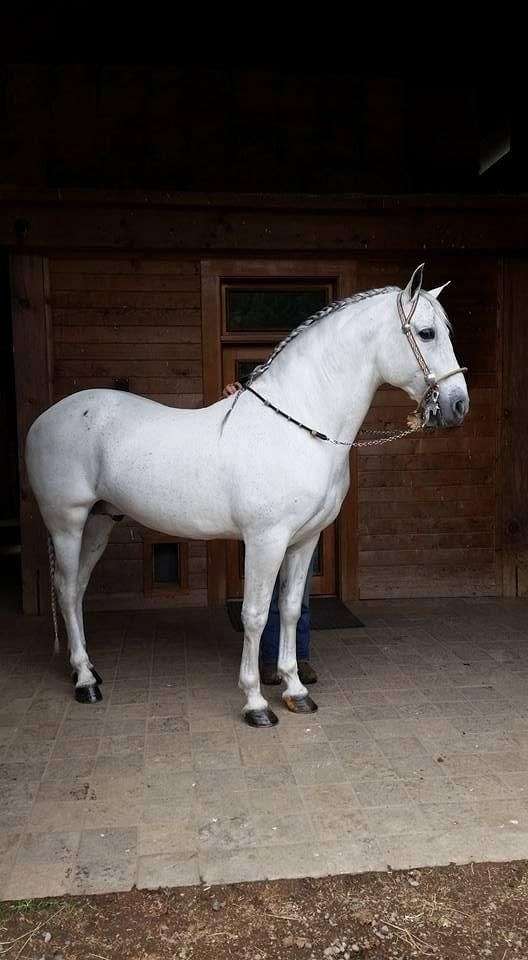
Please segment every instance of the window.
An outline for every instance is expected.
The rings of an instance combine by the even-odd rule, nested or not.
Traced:
[[[166,584],[180,585],[181,574],[180,573],[180,545],[177,543],[154,543],[152,546],[152,577],[153,585]]]
[[[261,359],[255,360],[237,359],[235,363],[236,376],[235,379],[240,380],[249,377],[255,367],[266,361],[268,357],[265,354]],[[271,347],[269,352],[271,353]]]
[[[325,306],[332,297],[330,285],[306,285],[300,286],[286,285],[280,286],[274,285],[267,288],[256,289],[238,286],[225,286],[225,333],[230,334],[240,334],[245,333],[267,335],[277,332],[287,333]]]
[[[149,596],[155,595],[169,597],[188,589],[188,543],[158,534],[152,534],[155,540],[146,535],[143,544],[143,565],[144,595]]]

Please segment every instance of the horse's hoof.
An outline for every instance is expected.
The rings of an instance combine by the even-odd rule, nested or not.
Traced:
[[[278,718],[270,708],[266,708],[259,710],[249,710],[244,712],[244,719],[250,726],[257,727],[270,727],[276,725],[278,722]]]
[[[291,712],[304,714],[308,713],[312,713],[318,710],[317,704],[307,695],[302,697],[284,696],[283,699],[286,706]]]
[[[99,685],[103,683],[103,679],[98,673],[95,669],[91,668],[91,672],[97,684]],[[72,682],[76,685],[78,675],[76,671],[72,675]]]
[[[75,700],[80,703],[95,703],[102,700],[102,695],[98,685],[92,685],[88,686],[75,687]]]

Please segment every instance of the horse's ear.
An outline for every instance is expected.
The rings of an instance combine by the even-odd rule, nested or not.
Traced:
[[[438,299],[442,291],[449,285],[451,281],[447,281],[447,282],[440,286],[429,291],[428,292],[430,297]]]
[[[411,277],[411,278],[404,291],[404,299],[408,302],[415,300],[419,295],[422,285],[424,262],[416,268]]]

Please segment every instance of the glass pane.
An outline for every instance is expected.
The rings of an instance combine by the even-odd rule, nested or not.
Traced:
[[[252,372],[254,368],[265,361],[268,357],[264,356],[259,359],[237,359],[235,365],[235,376],[236,380],[241,380],[248,377]]]
[[[180,580],[179,571],[179,545],[172,543],[159,543],[153,545],[152,551],[153,573],[153,583],[178,584]]]
[[[270,289],[252,290],[233,288],[226,288],[226,328],[228,332],[257,332],[290,331],[328,303],[328,287],[313,287],[302,289]]]

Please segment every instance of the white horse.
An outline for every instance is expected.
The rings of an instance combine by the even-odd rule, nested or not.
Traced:
[[[441,289],[421,291],[422,266],[417,269],[403,292],[394,287],[361,293],[329,306],[294,330],[253,375],[252,384],[258,380],[258,393],[245,391],[200,410],[174,409],[129,393],[100,389],[79,392],[58,402],[36,420],[27,437],[26,460],[29,478],[55,549],[55,587],[67,632],[77,700],[88,703],[100,698],[99,679],[88,656],[83,624],[82,601],[92,570],[104,551],[117,515],[126,515],[155,530],[174,536],[203,539],[239,539],[245,542],[244,638],[239,684],[246,697],[243,717],[255,727],[278,722],[259,689],[259,642],[268,614],[273,586],[280,569],[280,647],[278,670],[287,685],[282,696],[291,711],[306,712],[317,709],[297,675],[296,628],[309,562],[322,529],[334,522],[349,487],[349,448],[381,383],[399,387],[444,425],[460,424],[470,407],[466,383],[453,352],[447,320],[437,298]],[[262,397],[288,415],[283,417],[262,402]],[[314,429],[303,429],[288,416]],[[324,431],[325,440],[312,431]]]

